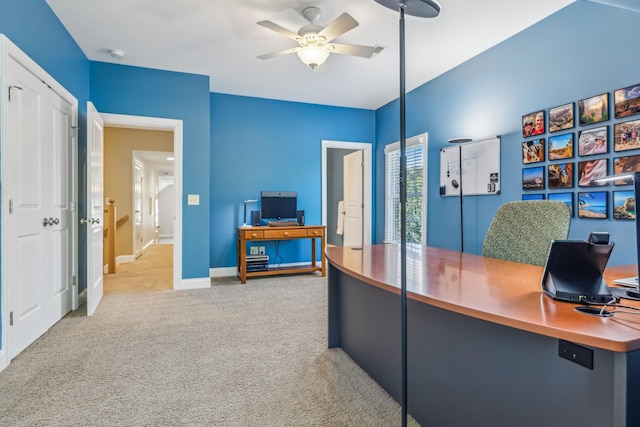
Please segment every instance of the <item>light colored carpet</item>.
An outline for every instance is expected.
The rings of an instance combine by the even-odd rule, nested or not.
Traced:
[[[161,245],[152,245],[146,248],[141,256],[133,262],[120,264],[116,268],[116,274],[104,274],[104,293],[143,292],[161,290],[173,290],[173,244],[163,244]]]
[[[158,291],[142,293],[108,293],[92,318],[68,315],[16,358],[0,375],[0,425],[19,426],[388,426],[401,425],[401,407],[340,349],[327,349],[327,301],[326,278],[313,275],[250,279],[246,285],[240,285],[235,278],[215,279],[210,289],[186,291]],[[410,418],[409,425],[418,425]]]

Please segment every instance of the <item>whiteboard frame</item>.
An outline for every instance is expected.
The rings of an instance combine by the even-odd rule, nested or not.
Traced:
[[[500,166],[500,135],[471,142],[448,147],[440,149],[440,196],[460,196],[460,186],[455,184],[460,182],[459,158],[461,149],[462,157],[462,192],[463,196],[472,195],[495,195],[500,194],[500,181],[501,177]]]

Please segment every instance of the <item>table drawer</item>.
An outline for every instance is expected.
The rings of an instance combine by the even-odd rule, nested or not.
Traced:
[[[264,238],[264,233],[263,231],[253,230],[248,230],[243,232],[246,240],[256,239],[260,239]]]
[[[324,234],[323,231],[325,231],[321,228],[317,228],[319,229],[308,229],[307,232],[307,237],[320,237]]]
[[[305,229],[291,229],[283,230],[276,229],[272,230],[264,230],[264,238],[266,239],[273,238],[277,239],[296,238],[306,237],[307,235]]]

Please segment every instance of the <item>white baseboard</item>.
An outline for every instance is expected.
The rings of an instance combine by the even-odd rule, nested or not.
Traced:
[[[122,255],[117,257],[116,258],[116,265],[121,265],[119,264],[134,262],[135,260],[135,256],[133,255]]]
[[[218,277],[232,277],[237,275],[237,267],[234,266],[232,267],[210,268],[209,272],[211,278]],[[279,264],[280,267],[298,266],[302,266],[309,265],[311,262],[299,262],[295,263],[287,263]],[[321,260],[316,261],[316,265],[321,266]],[[276,264],[269,264],[270,267],[272,267]]]
[[[211,288],[211,281],[209,277],[204,277],[206,278],[201,278],[183,279],[173,288],[176,290],[181,290],[200,289]]]
[[[1,349],[3,350],[0,350],[0,372],[2,371],[8,366],[9,362],[7,358],[7,353],[5,349]]]
[[[237,274],[237,268],[235,267],[224,267],[220,268],[210,268],[210,276],[211,278],[216,277],[225,277],[236,276]]]

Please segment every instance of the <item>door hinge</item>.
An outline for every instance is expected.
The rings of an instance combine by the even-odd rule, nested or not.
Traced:
[[[77,278],[76,276],[72,276],[72,285],[73,287],[77,286]]]
[[[74,201],[70,202],[70,210],[71,212],[75,212],[76,210],[76,203],[77,202]]]
[[[78,126],[72,126],[71,129],[71,137],[73,138],[77,138],[78,136]]]
[[[13,326],[13,312],[10,312],[9,321],[10,325],[9,323],[9,326]]]
[[[22,90],[23,90],[22,87],[16,86],[9,86],[8,89],[8,100],[11,101],[12,101],[13,89]]]
[[[13,201],[11,198],[9,201],[9,213],[12,214],[13,212]]]

